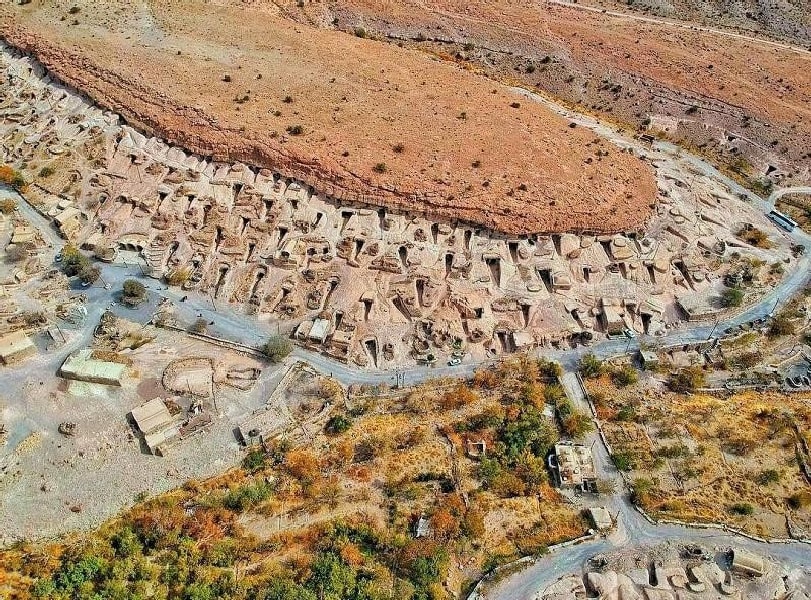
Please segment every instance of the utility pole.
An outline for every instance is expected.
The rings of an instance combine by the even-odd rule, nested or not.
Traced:
[[[712,337],[718,326],[721,320],[717,319],[716,319],[715,323],[709,334],[707,338],[708,342]]]
[[[211,392],[213,403],[215,414],[216,412],[219,416],[219,413],[216,400],[216,388],[214,380],[214,374],[212,371],[211,382]]]
[[[63,332],[62,331],[58,324],[58,322],[54,321],[54,324],[59,332],[60,335],[63,341],[63,343],[66,343],[66,339]]]

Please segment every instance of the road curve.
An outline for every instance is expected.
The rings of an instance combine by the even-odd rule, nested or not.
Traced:
[[[774,207],[777,201],[783,196],[789,194],[804,194],[811,195],[811,186],[796,186],[794,187],[787,187],[775,190],[770,195],[767,200],[768,204]]]
[[[593,554],[625,546],[658,544],[664,541],[699,540],[711,545],[733,545],[747,547],[779,560],[807,567],[811,559],[811,549],[798,544],[767,545],[713,530],[693,530],[671,525],[656,526],[644,519],[630,504],[627,497],[617,494],[605,500],[612,514],[619,514],[619,529],[607,539],[562,550],[499,583],[486,597],[502,600],[532,599],[535,593],[565,573],[578,572],[584,560]],[[101,264],[102,276],[111,289],[96,285],[80,291],[88,297],[88,317],[81,332],[35,368],[44,371],[55,370],[68,353],[87,344],[102,312],[115,301],[121,285],[126,278],[142,276],[155,300],[161,297],[172,300],[179,317],[190,322],[199,315],[213,321],[212,334],[258,347],[278,328],[226,307],[218,307],[213,300],[199,294],[189,294],[184,302],[182,290],[168,288],[141,275],[138,265],[121,266]],[[687,327],[670,331],[666,336],[646,339],[662,344],[674,344],[710,338],[714,332],[773,312],[778,304],[803,288],[811,278],[811,258],[804,256],[795,261],[791,270],[779,285],[753,305],[716,323],[691,324]],[[764,200],[721,174],[711,165],[671,144],[658,141],[651,149],[624,137],[611,125],[570,111],[536,94],[516,88],[516,93],[546,104],[573,121],[591,128],[620,145],[631,146],[643,153],[675,155],[728,186],[734,193],[746,198],[764,211],[771,209],[770,199]],[[540,351],[545,357],[559,361],[567,372],[564,381],[568,392],[582,407],[583,397],[572,383],[572,373],[583,354],[590,351],[604,358],[638,349],[642,338],[631,340],[604,340],[588,348],[580,347],[568,350]],[[292,356],[306,361],[345,384],[394,384],[394,370],[360,369],[296,347]],[[407,385],[442,376],[468,376],[483,363],[465,362],[456,367],[438,366],[418,366],[404,369]],[[64,243],[46,220],[19,197],[20,211],[41,230],[51,245],[50,252],[57,252]],[[595,460],[600,476],[621,481],[603,445],[595,444]],[[115,306],[113,310],[132,320],[147,322],[151,317],[151,307],[133,311]],[[9,375],[8,389],[17,388],[30,373],[24,366]],[[793,232],[779,233],[811,249],[811,237],[798,228]],[[778,189],[772,196],[776,198],[790,191],[811,191],[811,187]]]

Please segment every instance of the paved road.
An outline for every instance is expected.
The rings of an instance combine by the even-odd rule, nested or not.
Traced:
[[[130,320],[147,323],[161,297],[173,300],[178,318],[190,324],[199,316],[214,322],[209,331],[215,335],[258,347],[282,325],[260,322],[254,317],[240,313],[199,294],[188,294],[187,300],[181,303],[182,291],[168,288],[156,280],[144,277],[139,266],[101,265],[103,279],[111,289],[98,285],[79,290],[87,296],[88,317],[84,325],[71,335],[66,345],[31,368],[55,372],[68,353],[89,343],[96,323],[107,307]],[[584,560],[596,553],[629,545],[657,544],[667,540],[700,540],[712,545],[734,545],[747,547],[780,560],[807,566],[811,558],[811,549],[797,544],[767,545],[711,530],[691,530],[676,526],[654,526],[641,517],[630,504],[623,492],[606,499],[610,512],[619,516],[619,527],[608,539],[563,550],[500,583],[488,597],[509,600],[531,599],[537,591],[563,574],[579,570]],[[704,340],[724,329],[772,313],[780,302],[788,299],[805,286],[811,278],[811,259],[807,256],[793,262],[791,270],[780,284],[755,304],[716,323],[688,324],[661,337],[601,341],[588,348],[540,351],[544,356],[559,361],[567,372],[563,381],[569,395],[582,406],[584,401],[572,374],[583,354],[592,352],[602,359],[638,349],[641,342],[667,345]],[[536,94],[516,88],[517,93],[546,104],[561,114],[611,139],[617,144],[632,147],[653,160],[675,156],[689,163],[698,171],[724,182],[732,191],[765,211],[771,208],[770,204],[721,174],[710,165],[671,144],[659,141],[650,149],[625,138],[613,127],[590,117],[576,114]],[[296,347],[293,354],[344,383],[395,383],[393,370],[360,369]],[[470,375],[482,363],[466,362],[456,367],[438,366],[417,366],[406,369],[406,384],[416,383],[433,377]],[[123,280],[140,277],[149,289],[150,302],[135,310],[115,305]],[[24,202],[19,201],[20,212],[42,231],[54,255],[64,243],[45,219]],[[594,444],[596,465],[601,477],[621,481],[602,444]],[[25,365],[9,374],[9,390],[31,375]],[[803,244],[811,251],[811,237],[798,229],[791,233],[781,232],[794,242]]]
[[[660,17],[643,16],[626,12],[605,9],[562,0],[546,0],[546,3],[578,10],[608,15],[628,20],[657,24],[710,33],[722,36],[792,51],[803,54],[811,54],[810,50],[804,47],[755,36],[739,33],[725,29],[721,29]]]
[[[777,201],[783,196],[789,194],[804,194],[811,195],[811,186],[798,186],[794,187],[787,187],[776,190],[771,193],[767,200],[768,204],[772,207],[774,207]]]

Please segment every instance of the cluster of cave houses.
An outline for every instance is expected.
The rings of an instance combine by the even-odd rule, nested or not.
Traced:
[[[26,161],[35,155],[60,156],[76,145],[102,139],[106,150],[102,160],[79,162],[81,153],[72,153],[75,198],[56,195],[42,207],[65,236],[109,262],[135,256],[154,277],[168,276],[186,289],[207,293],[216,304],[233,303],[256,315],[288,322],[292,337],[337,359],[378,366],[409,357],[430,362],[441,358],[443,352],[469,352],[480,358],[534,347],[588,342],[597,334],[619,334],[630,331],[654,334],[696,310],[691,297],[701,297],[714,281],[719,260],[735,244],[733,216],[723,213],[730,199],[707,193],[698,195],[703,209],[696,210],[692,178],[689,200],[683,183],[689,176],[675,172],[660,176],[660,195],[656,213],[644,231],[613,235],[565,234],[504,237],[464,223],[433,222],[418,214],[396,213],[370,205],[338,203],[268,169],[212,162],[138,133],[76,95],[54,85],[25,57],[10,58],[6,51],[8,81],[3,89],[7,97],[0,107],[5,160]]]
[[[803,588],[803,582],[786,575],[787,569],[744,548],[734,547],[722,552],[712,552],[693,543],[677,547],[653,547],[646,550],[642,549],[624,550],[613,555],[595,555],[587,561],[585,573],[568,575],[558,579],[535,596],[540,600],[581,600],[587,598],[598,598],[602,600],[674,600],[688,596],[697,600],[725,598],[749,599],[772,598],[779,600],[806,600],[810,597]]]

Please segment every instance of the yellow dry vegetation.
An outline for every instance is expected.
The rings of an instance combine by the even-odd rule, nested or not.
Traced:
[[[794,394],[747,392],[726,396],[675,394],[645,382],[625,389],[615,389],[607,378],[587,381],[587,388],[594,401],[606,435],[619,465],[626,466],[629,478],[639,484],[637,498],[645,508],[663,517],[689,521],[722,522],[760,535],[779,537],[811,531],[811,487],[803,474],[800,463],[809,459],[807,448],[811,426],[811,394]]]

